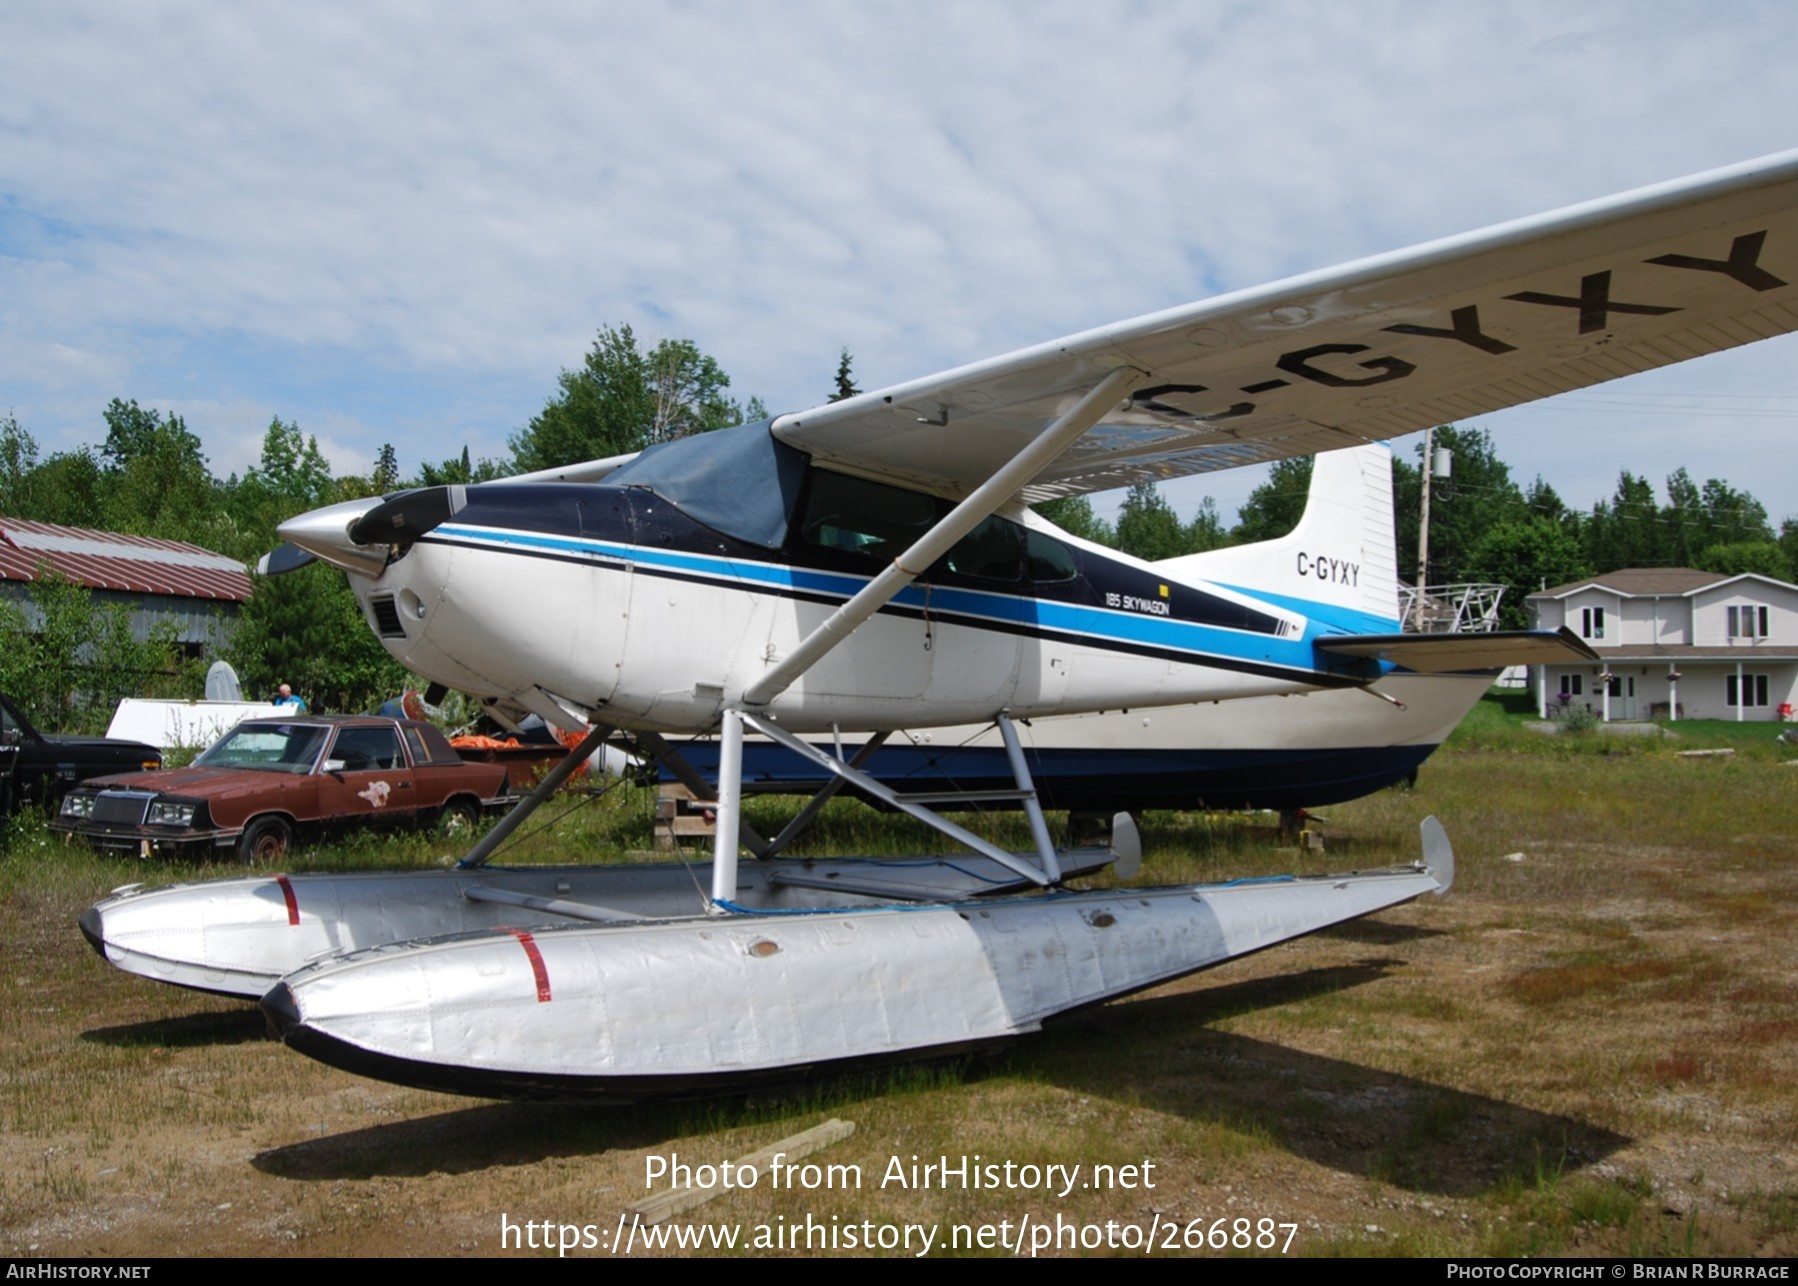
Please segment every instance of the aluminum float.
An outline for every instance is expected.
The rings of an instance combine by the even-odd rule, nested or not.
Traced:
[[[1454,857],[1434,818],[1423,823],[1425,861],[1393,871],[1235,881],[1227,884],[1034,895],[943,905],[836,908],[812,914],[755,914],[474,933],[365,951],[320,962],[285,977],[262,1006],[286,1044],[317,1059],[363,1075],[420,1087],[486,1096],[629,1098],[734,1087],[875,1061],[928,1057],[979,1047],[1036,1030],[1056,1014],[1139,990],[1450,886]]]

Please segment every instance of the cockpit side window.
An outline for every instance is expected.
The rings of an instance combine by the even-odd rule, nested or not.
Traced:
[[[932,497],[841,474],[813,470],[800,530],[802,541],[811,546],[890,562],[933,526],[937,516],[937,503]]]
[[[812,469],[798,529],[804,546],[888,563],[925,534],[947,509],[947,503],[928,495],[821,469]],[[1073,581],[1080,573],[1073,552],[1052,537],[1026,529],[1012,519],[991,515],[956,543],[927,573],[927,578],[969,579],[1015,586],[1025,579],[1039,583]]]

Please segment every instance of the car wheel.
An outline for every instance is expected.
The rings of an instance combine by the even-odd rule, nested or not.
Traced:
[[[446,838],[459,839],[471,838],[479,821],[479,809],[472,801],[465,799],[454,799],[445,804],[439,813],[437,821],[437,832]]]
[[[253,820],[240,837],[236,848],[240,862],[252,865],[274,865],[284,861],[292,847],[292,829],[284,819],[272,815]]]

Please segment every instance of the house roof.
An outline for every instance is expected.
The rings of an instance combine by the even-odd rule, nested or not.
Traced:
[[[1626,597],[1671,597],[1682,596],[1737,578],[1733,575],[1686,568],[1624,568],[1529,594],[1527,598],[1560,598],[1593,587],[1610,590]]]
[[[244,564],[195,545],[174,541],[54,525],[13,518],[0,518],[0,581],[36,581],[44,563],[72,581],[93,589],[238,602],[248,598],[252,587]]]
[[[1786,664],[1798,661],[1798,652],[1788,645],[1718,646],[1655,643],[1611,646],[1603,648],[1598,662],[1583,660],[1574,663],[1552,662],[1558,667],[1602,665],[1608,667],[1615,664],[1685,661],[1725,662],[1746,665]]]

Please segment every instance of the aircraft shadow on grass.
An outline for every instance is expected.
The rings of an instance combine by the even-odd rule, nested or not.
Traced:
[[[206,1046],[230,1046],[257,1042],[268,1038],[267,1022],[258,1008],[247,1006],[225,1011],[203,1011],[176,1016],[90,1029],[81,1033],[80,1038],[94,1043],[117,1047],[196,1048]]]
[[[1218,1030],[1216,1023],[1238,1015],[1343,992],[1382,979],[1403,960],[1365,959],[1352,964],[1165,994],[1076,1014],[1017,1047],[1014,1069],[1098,1097],[1126,1091],[1144,1107],[1270,1139],[1294,1155],[1335,1171],[1385,1181],[1405,1190],[1447,1197],[1467,1197],[1516,1180],[1526,1186],[1601,1162],[1629,1144],[1628,1137],[1570,1115],[1544,1112],[1494,1097],[1299,1049],[1286,1044]],[[1393,928],[1359,921],[1351,929]],[[1136,1069],[1120,1080],[1119,1066]]]

